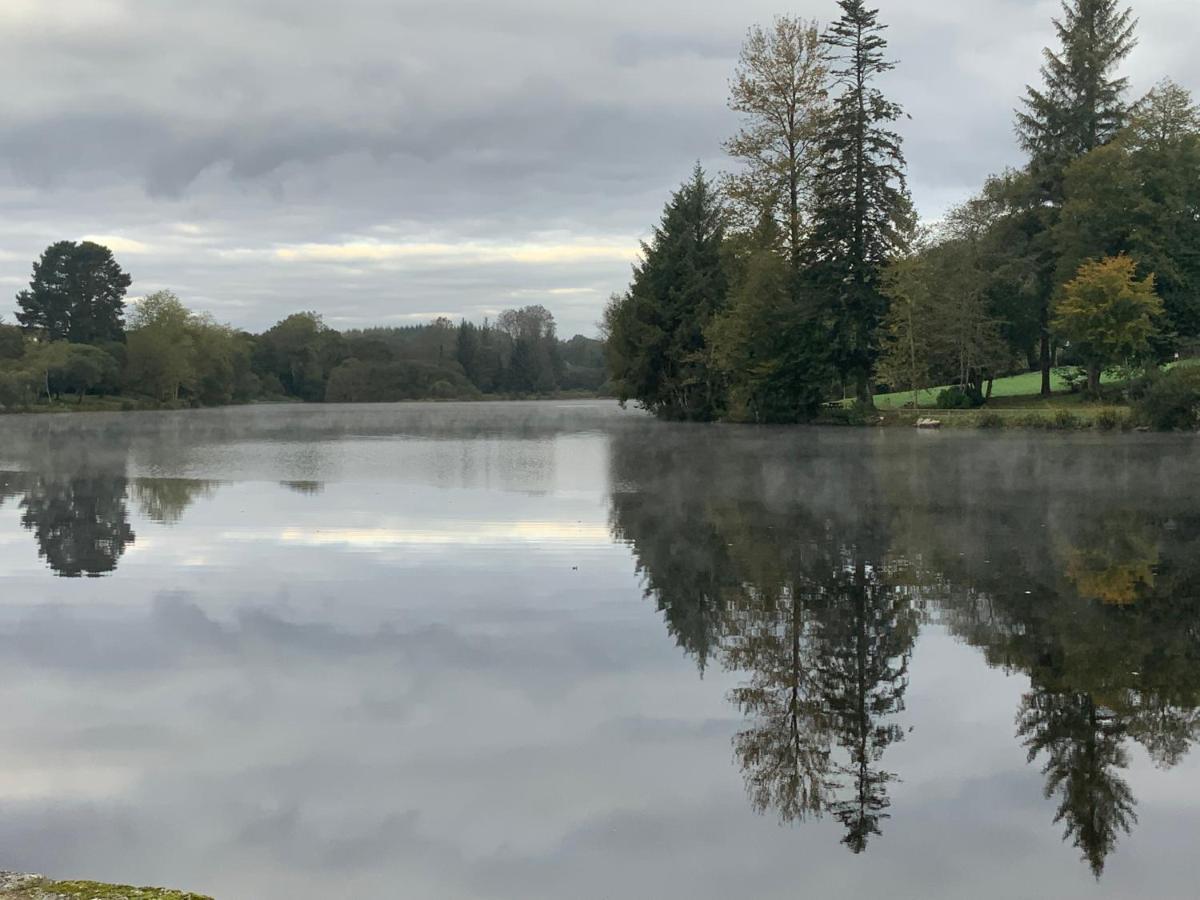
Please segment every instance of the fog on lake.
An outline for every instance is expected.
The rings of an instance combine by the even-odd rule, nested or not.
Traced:
[[[917,433],[906,430],[753,429],[665,424],[605,402],[277,406],[191,412],[0,417],[0,868],[185,887],[225,898],[419,897],[424,898],[797,897],[1194,897],[1200,871],[1194,848],[1200,825],[1200,458],[1194,438],[1156,435]]]

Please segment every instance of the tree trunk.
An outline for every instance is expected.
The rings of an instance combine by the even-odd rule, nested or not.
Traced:
[[[1088,392],[1093,396],[1098,396],[1100,389],[1101,368],[1097,366],[1091,365],[1088,368]]]
[[[1042,377],[1041,396],[1051,396],[1052,390],[1051,373],[1052,369],[1051,350],[1051,339],[1048,331],[1044,325],[1040,351]]]

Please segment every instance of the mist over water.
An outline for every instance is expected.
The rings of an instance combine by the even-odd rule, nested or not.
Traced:
[[[1193,897],[1199,873],[1193,847],[1200,825],[1200,461],[1193,437],[988,434],[670,426],[608,403],[249,407],[185,413],[0,418],[0,867],[189,888],[224,898],[420,897],[425,898],[690,897]]]

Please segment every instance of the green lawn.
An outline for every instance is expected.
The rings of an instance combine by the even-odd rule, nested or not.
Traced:
[[[1041,384],[1041,372],[1027,372],[1019,375],[997,379],[994,384],[992,397],[996,399],[1018,397],[1026,397],[1035,398],[1040,396]],[[881,394],[874,398],[877,408],[884,410],[901,408],[912,401],[912,392]],[[933,408],[941,391],[945,390],[949,386],[943,386],[920,391],[920,405],[924,408]],[[1069,369],[1059,369],[1052,373],[1052,386],[1055,391],[1068,391],[1068,386],[1061,374],[1072,371]]]

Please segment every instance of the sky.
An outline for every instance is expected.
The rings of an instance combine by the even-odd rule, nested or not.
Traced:
[[[317,309],[334,328],[412,324],[442,315],[480,320],[507,308],[540,302],[555,314],[561,334],[594,334],[606,297],[627,287],[633,262],[668,196],[698,160],[713,174],[731,165],[720,146],[739,126],[725,100],[745,29],[783,12],[827,23],[838,12],[833,0],[723,2],[719,0],[205,0],[2,0],[0,15],[0,314],[10,320],[35,258],[52,240],[89,238],[107,244],[134,280],[131,299],[162,288],[240,328],[262,330],[293,311]],[[921,214],[932,218],[971,194],[988,174],[1021,162],[1012,131],[1013,108],[1036,73],[1058,3],[1038,0],[891,0],[880,5],[898,67],[884,86],[912,118],[903,123],[911,189]],[[1200,91],[1195,0],[1140,0],[1140,45],[1125,67],[1138,94],[1167,76]]]

